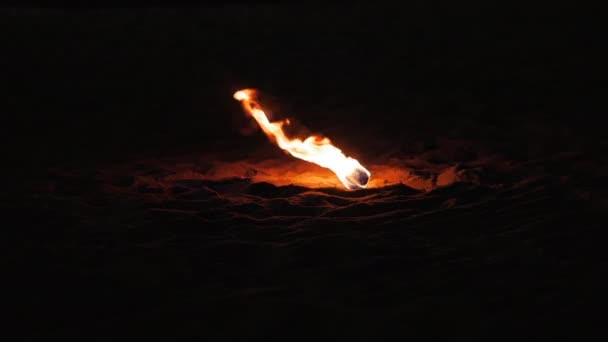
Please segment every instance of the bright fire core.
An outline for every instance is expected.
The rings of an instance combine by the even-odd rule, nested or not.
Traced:
[[[282,149],[295,157],[318,165],[329,169],[335,173],[338,178],[346,188],[352,190],[365,188],[369,181],[371,175],[369,171],[364,167],[355,159],[345,156],[340,149],[331,144],[330,139],[312,135],[303,140],[296,138],[288,138],[283,130],[283,126],[289,124],[288,120],[271,122],[256,99],[256,92],[252,89],[244,89],[234,93],[233,97],[242,103],[244,110],[253,117],[268,137],[273,141]]]

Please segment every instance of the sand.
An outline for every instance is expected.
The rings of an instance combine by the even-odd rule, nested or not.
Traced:
[[[546,337],[555,322],[581,322],[590,308],[598,305],[604,267],[596,247],[598,237],[604,235],[605,209],[575,189],[571,178],[541,173],[533,165],[486,157],[455,167],[438,166],[420,157],[402,168],[402,183],[372,186],[366,190],[348,191],[340,187],[309,187],[283,184],[283,176],[277,176],[277,185],[268,181],[282,169],[267,167],[276,163],[247,161],[215,162],[198,154],[164,158],[144,158],[130,162],[80,169],[57,168],[12,210],[22,228],[12,231],[20,246],[9,246],[29,293],[19,306],[40,325],[34,336],[64,335],[108,337],[119,331],[153,331],[161,336],[238,337],[334,335],[367,339],[397,334],[405,336],[433,335],[437,324],[454,330],[454,335],[476,338],[495,336],[495,329],[510,329],[509,337],[523,331]],[[319,177],[332,177],[323,170],[288,158],[289,170],[306,169]],[[220,178],[207,166],[229,164],[234,177]],[[235,177],[240,165],[248,164],[250,177]],[[554,159],[553,163],[564,163],[575,155]],[[370,166],[371,171],[381,178],[383,169]],[[554,331],[575,333],[566,326]],[[255,179],[261,173],[266,181]],[[60,308],[64,314],[52,314]]]

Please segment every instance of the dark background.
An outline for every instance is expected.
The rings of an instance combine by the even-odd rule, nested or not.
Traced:
[[[263,320],[272,315],[274,303],[242,303],[228,297],[220,306],[188,284],[187,276],[162,268],[168,282],[146,286],[148,279],[116,273],[103,285],[76,275],[87,268],[86,263],[71,267],[69,273],[53,273],[55,263],[44,254],[19,250],[31,236],[56,241],[44,216],[23,220],[38,210],[19,203],[31,180],[45,177],[53,168],[106,165],[143,156],[157,157],[222,150],[226,155],[247,156],[251,146],[271,146],[262,134],[242,135],[240,129],[248,124],[231,93],[243,87],[256,87],[273,98],[268,102],[279,111],[292,113],[313,131],[323,133],[365,159],[390,146],[432,146],[439,138],[463,139],[516,161],[541,160],[568,152],[576,153],[579,164],[543,164],[546,174],[570,176],[592,202],[579,206],[605,209],[606,187],[602,181],[607,143],[603,119],[606,109],[605,33],[597,9],[530,5],[499,7],[489,5],[431,4],[420,1],[403,5],[345,4],[286,5],[233,3],[175,7],[138,5],[127,8],[102,6],[8,7],[0,9],[0,57],[4,90],[0,105],[5,187],[2,202],[8,226],[12,255],[8,258],[18,287],[36,295],[16,304],[25,336],[73,335],[103,338],[116,330],[151,331],[158,327],[166,336],[205,336],[217,331],[238,336],[295,335],[308,331],[331,331],[337,336],[370,337],[399,332],[417,336],[454,331],[454,335],[508,337],[529,333],[540,336],[579,331],[578,325],[593,326],[593,304],[604,303],[599,272],[605,265],[600,215],[583,214],[565,219],[570,233],[543,243],[574,257],[578,279],[564,280],[563,291],[544,293],[554,314],[547,314],[541,306],[526,307],[537,299],[534,284],[526,285],[533,268],[518,273],[516,263],[507,272],[511,277],[501,291],[514,287],[526,291],[509,293],[511,299],[472,313],[467,308],[479,297],[476,289],[459,296],[437,296],[440,287],[467,288],[464,284],[490,282],[499,278],[486,271],[459,277],[456,270],[421,281],[418,294],[402,293],[392,301],[412,304],[401,311],[384,311],[391,299],[367,302],[363,297],[339,298],[346,302],[360,300],[360,310],[317,311],[301,304],[275,325]],[[391,289],[391,276],[400,279],[395,284],[411,283],[401,265],[388,264],[358,276],[336,274],[327,286],[332,289],[383,275],[381,288]],[[69,300],[59,300],[53,295],[75,287]],[[550,207],[556,192],[548,194],[546,212],[560,210],[560,206]],[[93,306],[101,312],[99,321],[87,316]],[[238,249],[213,252],[247,256]],[[131,260],[134,270],[147,263],[136,258]],[[557,309],[563,294],[565,305],[563,317]],[[298,284],[306,289],[305,276],[297,276]],[[308,294],[319,303],[332,299]],[[577,233],[578,225],[597,228]],[[536,322],[534,318],[546,314],[550,319]],[[85,254],[66,254],[72,261]],[[584,292],[586,305],[576,304]],[[134,321],[129,319],[131,311],[140,313]],[[546,265],[561,261],[547,257]],[[495,310],[502,313],[484,321]],[[240,303],[258,308],[248,311]],[[134,307],[120,309],[127,301]],[[118,293],[107,289],[129,289]]]
[[[519,135],[526,125],[563,126],[574,136],[592,138],[604,133],[597,120],[603,115],[605,94],[601,23],[591,9],[553,8],[425,5],[416,2],[403,6],[343,5],[308,6],[263,4],[173,8],[36,9],[16,8],[2,10],[5,99],[3,104],[5,136],[12,146],[7,155],[27,164],[111,157],[124,153],[204,145],[206,140],[236,140],[234,119],[239,109],[230,96],[235,88],[254,87],[278,98],[310,127],[330,135],[320,128],[345,120],[355,132],[371,126],[382,126],[383,135],[412,136],[431,127],[427,135],[445,135],[447,129],[471,119],[484,126],[461,135],[487,134],[495,140],[522,140]],[[567,147],[551,128],[545,129],[543,140],[551,139],[557,148]],[[539,137],[530,132],[523,139]]]

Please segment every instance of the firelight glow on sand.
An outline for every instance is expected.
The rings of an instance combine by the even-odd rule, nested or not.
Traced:
[[[233,97],[242,103],[244,110],[253,117],[268,137],[273,141],[282,149],[295,157],[318,165],[329,169],[335,173],[338,178],[347,189],[352,190],[361,189],[366,187],[372,174],[355,159],[345,156],[340,149],[331,144],[330,139],[312,135],[303,140],[295,138],[294,139],[288,138],[283,130],[283,125],[289,125],[289,120],[270,122],[265,113],[256,99],[256,91],[252,89],[243,89],[234,93]]]

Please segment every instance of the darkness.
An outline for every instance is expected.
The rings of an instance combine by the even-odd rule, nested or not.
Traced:
[[[103,340],[128,332],[145,336],[226,338],[327,336],[365,340],[391,336],[488,338],[511,340],[525,336],[553,337],[600,331],[594,311],[605,307],[605,222],[608,200],[605,182],[607,141],[603,121],[607,106],[605,34],[597,9],[520,6],[506,7],[449,5],[417,1],[404,5],[354,4],[298,5],[219,3],[187,7],[146,6],[120,7],[5,7],[0,10],[0,60],[3,67],[2,138],[6,190],[0,198],[9,248],[7,280],[15,285],[15,313],[23,339],[66,336]],[[328,135],[348,152],[375,164],[411,156],[429,163],[456,165],[481,177],[473,186],[463,179],[421,194],[406,186],[351,193],[336,190],[306,197],[309,189],[252,182],[179,179],[169,184],[175,197],[152,197],[136,185],[148,175],[165,185],[165,167],[209,155],[240,161],[259,155],[285,158],[259,131],[245,136],[239,131],[250,123],[231,94],[244,87],[257,88],[267,96],[271,108],[294,115],[310,130]],[[293,206],[294,197],[327,203],[321,213]],[[235,194],[260,197],[260,204],[216,204]],[[156,206],[181,213],[177,220],[159,213]],[[472,147],[468,155],[458,149],[456,142]],[[177,188],[199,197],[179,198]],[[98,180],[106,172],[121,179]],[[124,180],[126,191],[110,190]],[[122,165],[141,165],[125,171]]]

